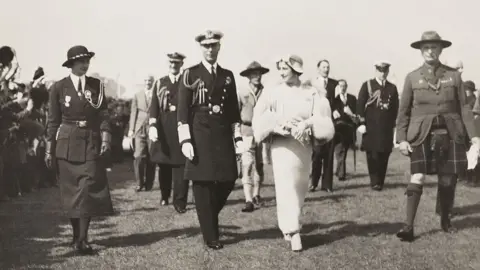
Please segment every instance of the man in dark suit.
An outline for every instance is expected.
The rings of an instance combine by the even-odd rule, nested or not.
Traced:
[[[321,189],[329,193],[333,192],[333,169],[334,147],[334,140],[322,145],[314,145],[314,149],[312,157],[312,162],[311,185],[309,189],[312,193],[317,187],[321,176],[322,178],[321,185]],[[335,90],[338,83],[337,81],[328,77],[330,69],[330,65],[328,60],[320,60],[317,65],[317,68],[320,75],[315,83],[318,91],[328,99],[332,108],[335,97]],[[323,174],[321,173],[323,168]]]
[[[185,168],[185,179],[193,180],[193,190],[198,217],[205,244],[212,249],[221,249],[223,246],[219,239],[218,215],[226,203],[227,199],[233,188],[238,175],[236,157],[236,146],[242,153],[244,148],[240,128],[240,116],[237,93],[233,72],[218,66],[217,59],[220,48],[220,41],[223,36],[222,32],[212,31],[207,31],[196,37],[196,41],[200,44],[203,54],[202,62],[185,70],[179,89],[178,98],[178,134],[182,152],[187,157]]]
[[[150,146],[147,136],[148,118],[154,80],[153,76],[148,76],[145,80],[145,89],[135,94],[134,98],[132,100],[130,114],[128,137],[132,138],[134,148],[133,158],[134,156],[134,170],[136,179],[138,183],[137,192],[145,190],[151,190],[154,181],[156,165],[151,162],[148,149]]]
[[[381,61],[375,64],[375,78],[367,81],[362,86],[358,95],[357,111],[360,121],[359,132],[363,134],[362,143],[362,147],[366,152],[368,169],[370,177],[371,189],[378,191],[383,190],[389,157],[393,148],[395,123],[398,111],[398,92],[396,86],[388,81],[387,77],[389,73],[390,64],[385,61]]]
[[[179,83],[181,76],[181,69],[185,56],[179,53],[172,53],[167,55],[169,59],[170,73],[156,81],[153,91],[152,99],[152,103],[150,107],[150,118],[149,123],[151,127],[149,131],[149,136],[153,143],[150,152],[152,162],[159,164],[162,195],[161,204],[166,205],[172,189],[164,188],[174,185],[174,200],[173,204],[176,211],[181,214],[186,212],[186,207],[188,194],[189,182],[184,179],[184,170],[185,158],[182,153],[178,138],[177,124],[178,90]]]
[[[356,139],[356,106],[357,100],[354,95],[347,93],[347,88],[348,86],[346,80],[338,80],[338,86],[340,93],[335,98],[333,102],[332,108],[335,127],[335,135],[334,139],[335,147],[335,157],[337,164],[335,174],[340,181],[344,181],[346,176],[346,160],[348,149],[353,146]]]

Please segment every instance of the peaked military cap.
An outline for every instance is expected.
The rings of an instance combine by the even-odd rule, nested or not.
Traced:
[[[425,43],[432,43],[430,42],[438,43],[444,48],[446,48],[452,45],[452,42],[445,40],[443,40],[439,34],[435,31],[425,31],[422,35],[420,40],[415,42],[411,43],[411,47],[416,49],[420,49],[421,45]]]
[[[223,36],[223,33],[219,31],[209,30],[206,31],[196,36],[195,41],[196,41],[202,45],[207,44],[219,43]]]
[[[177,52],[166,54],[169,59],[169,61],[174,62],[182,62],[186,57],[186,56],[180,53]]]

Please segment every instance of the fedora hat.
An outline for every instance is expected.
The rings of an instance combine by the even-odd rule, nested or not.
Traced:
[[[90,52],[86,47],[81,45],[77,45],[70,48],[67,53],[67,60],[61,65],[65,67],[70,67],[74,60],[85,58],[92,58],[95,54],[94,52]]]
[[[441,44],[442,48],[446,48],[452,45],[452,42],[445,40],[443,40],[439,34],[435,31],[425,31],[422,35],[420,40],[415,42],[411,43],[411,47],[416,49],[420,49],[421,45],[425,43],[432,43],[432,42]]]
[[[246,77],[252,72],[255,71],[260,71],[261,75],[262,75],[269,72],[269,69],[262,66],[261,65],[261,64],[256,61],[254,61],[248,65],[246,69],[241,72],[240,73],[241,76]]]
[[[278,66],[280,62],[284,62],[292,69],[296,72],[300,74],[303,74],[303,61],[301,57],[296,55],[288,55],[288,56],[280,58],[276,63],[278,69]]]

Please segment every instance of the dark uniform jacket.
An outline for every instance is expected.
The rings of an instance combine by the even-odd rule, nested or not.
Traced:
[[[90,92],[93,103],[96,104],[99,98],[101,84],[100,80],[90,77],[85,78],[84,94],[80,98],[77,92],[70,77],[66,77],[53,85],[50,91],[50,106],[48,114],[47,133],[47,141],[56,142],[55,155],[56,159],[62,159],[73,162],[83,162],[96,159],[99,157],[101,142],[101,132],[105,131],[110,133],[109,118],[106,98],[103,95],[103,102],[99,109],[94,108],[85,98],[86,93]],[[84,128],[80,121],[85,121],[86,125]]]
[[[177,128],[178,127],[177,122],[178,95],[179,81],[173,84],[169,76],[166,76],[159,79],[154,85],[150,109],[149,108],[150,118],[155,118],[158,136],[158,140],[152,144],[150,151],[150,157],[152,162],[166,164],[177,165],[181,165],[185,164],[185,158],[181,150]]]
[[[331,110],[332,112],[336,111],[340,114],[340,118],[334,119],[335,130],[336,136],[340,140],[344,142],[349,144],[353,144],[355,140],[356,136],[355,131],[356,133],[356,121],[351,117],[344,112],[344,108],[348,106],[354,115],[356,115],[356,106],[357,100],[355,96],[347,93],[346,96],[346,103],[344,103],[340,96],[340,94],[336,96],[333,102]]]
[[[393,84],[385,80],[384,88],[379,84],[376,79],[371,79],[370,81],[364,82],[358,94],[357,109],[357,113],[360,119],[360,124],[364,124],[366,127],[366,132],[363,136],[362,141],[362,148],[367,151],[384,152],[391,152],[393,148],[395,122],[397,117],[399,100],[397,87]],[[368,82],[370,82],[371,88],[371,93],[369,93],[368,86]]]
[[[187,160],[185,168],[186,179],[197,181],[235,181],[238,176],[235,151],[233,125],[240,123],[240,117],[237,93],[234,76],[232,72],[217,65],[215,80],[204,64],[200,63],[186,70],[181,81],[178,96],[178,118],[179,124],[188,124],[190,128],[191,139],[194,149],[195,156],[193,161]],[[197,85],[192,89],[184,84],[190,85],[197,81]]]
[[[474,120],[472,110],[467,101],[465,92],[463,86],[460,73],[453,69],[442,64],[435,69],[425,64],[424,65],[408,74],[406,78],[401,98],[399,112],[397,122],[397,131],[396,138],[398,142],[407,141],[413,146],[417,146],[421,144],[429,134],[433,119],[438,115],[442,115],[445,120],[448,132],[451,139],[458,143],[463,144],[470,138],[478,136],[479,134],[474,125]]]

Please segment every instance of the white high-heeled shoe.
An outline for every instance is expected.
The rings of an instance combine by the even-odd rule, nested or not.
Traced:
[[[292,235],[291,238],[290,243],[291,241],[291,247],[292,251],[298,252],[303,250],[300,233],[296,233]]]
[[[292,239],[291,234],[284,234],[284,240],[287,241],[291,241],[291,237]]]

